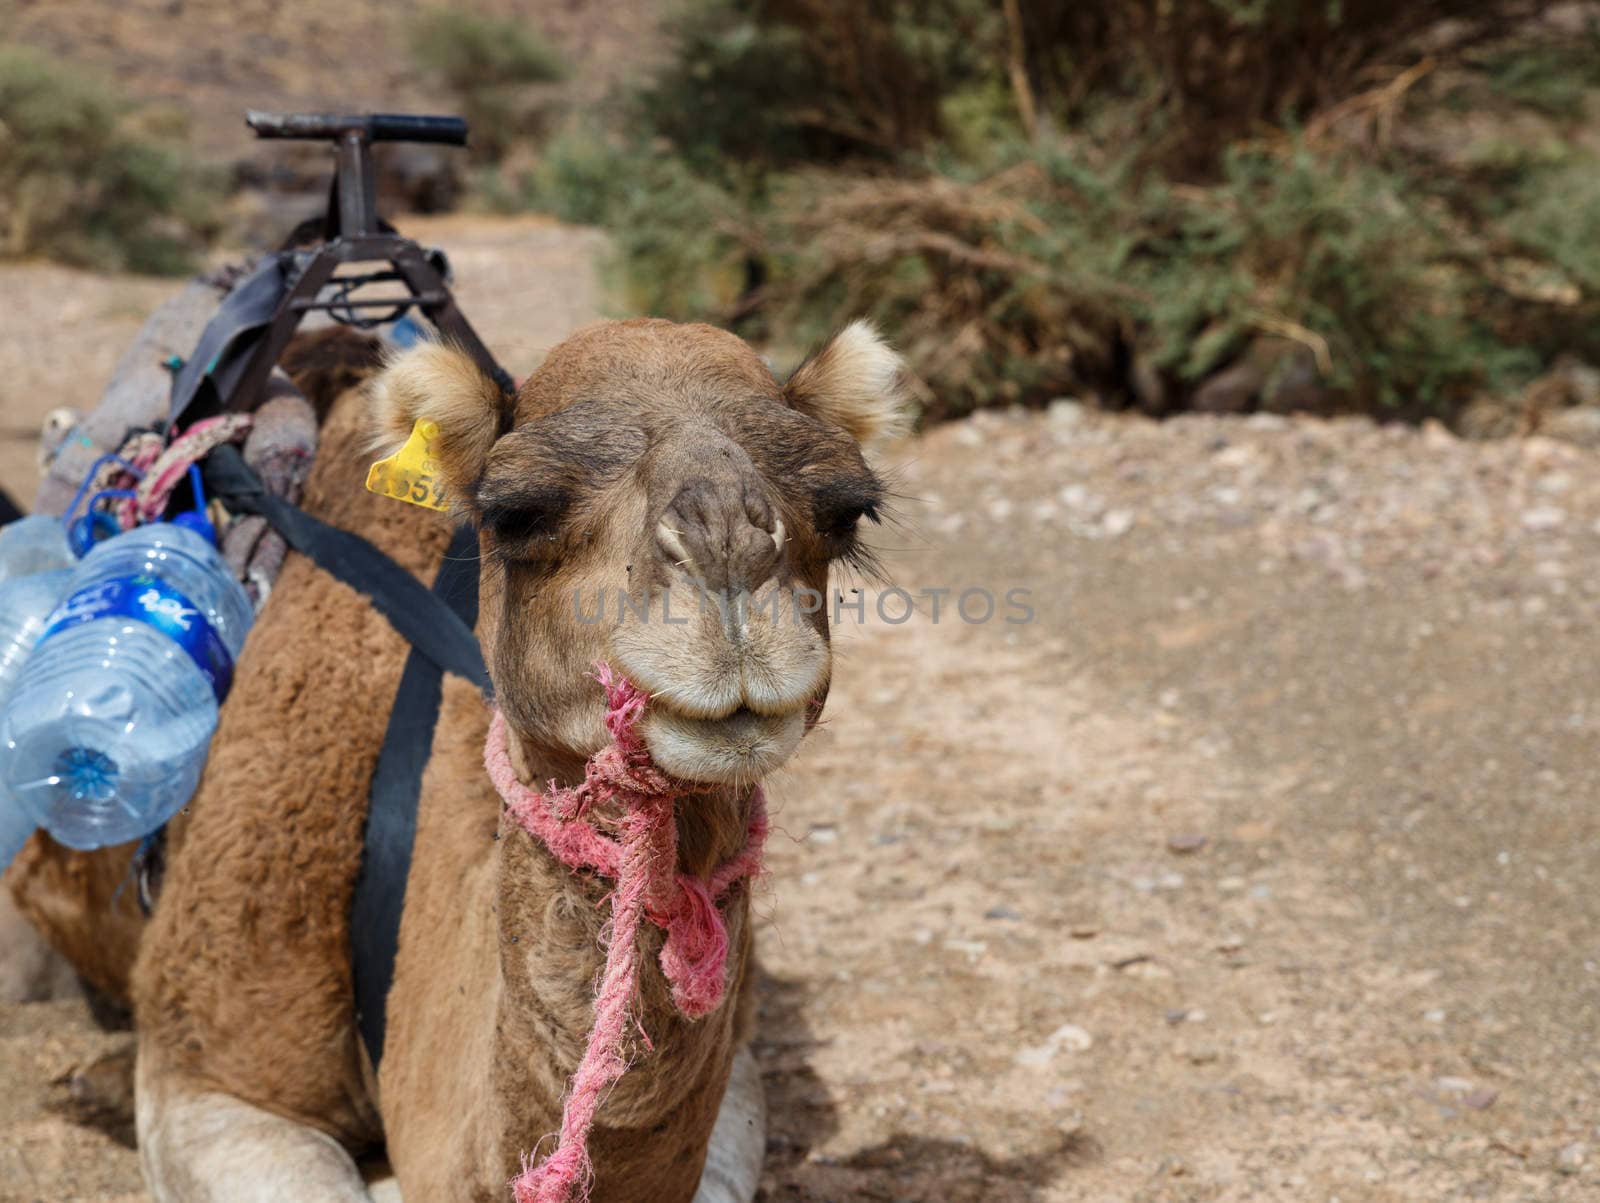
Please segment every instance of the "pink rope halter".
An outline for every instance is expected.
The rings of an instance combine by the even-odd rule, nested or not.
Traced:
[[[768,826],[764,797],[758,785],[753,791],[744,849],[717,868],[708,881],[677,871],[676,801],[695,788],[674,780],[655,766],[637,730],[648,696],[601,663],[596,673],[607,694],[606,726],[614,741],[587,762],[583,784],[541,794],[518,781],[511,763],[505,716],[496,710],[486,742],[485,766],[510,815],[569,869],[589,868],[616,881],[605,964],[586,1047],[565,1099],[557,1149],[540,1164],[525,1168],[512,1184],[516,1203],[561,1203],[584,1198],[593,1172],[586,1145],[601,1097],[628,1069],[621,1050],[629,1006],[636,997],[639,962],[637,935],[642,918],[666,930],[660,961],[678,1011],[693,1019],[717,1009],[726,991],[727,932],[718,904],[737,881],[760,873]],[[619,837],[606,836],[585,820],[593,806],[620,803]]]

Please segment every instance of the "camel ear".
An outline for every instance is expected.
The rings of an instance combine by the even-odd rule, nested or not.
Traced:
[[[844,428],[865,448],[906,430],[911,419],[904,362],[867,321],[858,320],[845,327],[798,367],[785,386],[785,395],[793,408],[828,423]]]
[[[502,432],[513,402],[462,350],[442,343],[424,342],[391,358],[370,385],[376,444],[388,453],[401,446],[419,419],[429,419],[440,428],[434,451],[442,466],[446,487],[455,498],[471,498],[481,476],[490,450]]]

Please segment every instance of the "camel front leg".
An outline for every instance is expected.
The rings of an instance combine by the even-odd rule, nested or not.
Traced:
[[[353,1158],[335,1139],[320,1131],[273,1114],[230,1095],[194,1087],[176,1075],[161,1072],[157,1055],[141,1040],[136,1069],[136,1123],[142,1171],[155,1203],[373,1203]]]
[[[726,1089],[713,1128],[701,1181],[692,1203],[750,1203],[758,1187],[765,1153],[766,1135],[766,1109],[764,1088],[759,1069],[749,1048],[744,1046],[736,1054]]]

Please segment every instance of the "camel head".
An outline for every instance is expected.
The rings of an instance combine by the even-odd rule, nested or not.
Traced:
[[[643,731],[657,765],[679,778],[739,787],[763,777],[791,757],[826,695],[831,669],[827,596],[830,565],[859,553],[860,525],[879,519],[885,492],[862,450],[901,421],[901,360],[862,322],[844,329],[782,384],[743,340],[708,326],[640,320],[588,326],[555,347],[513,398],[505,398],[465,354],[441,344],[423,345],[396,358],[373,383],[376,412],[385,443],[398,444],[420,417],[438,423],[438,457],[454,508],[479,525],[482,558],[481,633],[499,704],[513,732],[512,759],[526,776],[581,777],[582,761],[606,743],[603,692],[591,677],[593,663],[605,660],[653,696]]]

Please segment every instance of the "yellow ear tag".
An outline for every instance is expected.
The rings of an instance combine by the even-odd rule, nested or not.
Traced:
[[[366,482],[366,490],[412,504],[439,511],[448,509],[439,463],[435,457],[439,429],[434,421],[418,418],[404,446],[394,455],[371,464]]]

